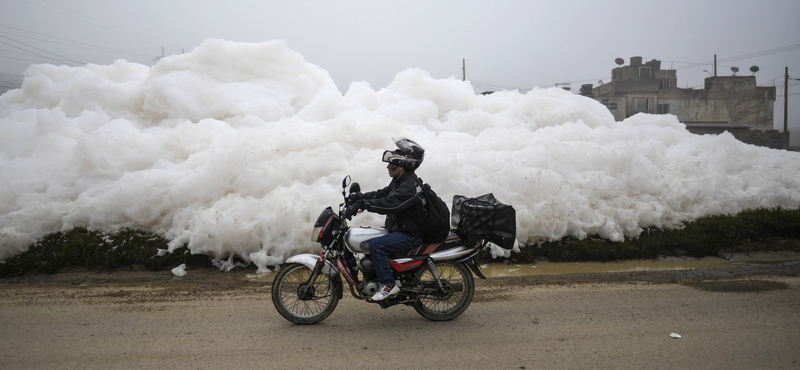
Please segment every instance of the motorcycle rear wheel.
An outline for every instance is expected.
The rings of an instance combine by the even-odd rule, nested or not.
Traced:
[[[305,288],[312,274],[312,269],[302,264],[295,263],[283,266],[276,275],[273,281],[271,294],[273,303],[278,312],[287,320],[296,324],[306,325],[315,324],[325,319],[335,310],[339,300],[334,283],[327,274],[319,274],[310,291]]]
[[[444,321],[451,320],[464,312],[470,304],[474,295],[474,280],[467,266],[459,262],[442,261],[434,263],[445,291],[439,295],[420,296],[414,303],[415,310],[422,316],[433,321]],[[417,272],[417,277],[426,288],[439,288],[429,269],[425,268]]]

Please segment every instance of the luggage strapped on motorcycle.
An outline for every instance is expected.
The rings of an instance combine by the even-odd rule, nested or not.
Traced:
[[[450,213],[446,203],[433,191],[429,184],[425,184],[421,178],[418,178],[417,185],[417,195],[421,194],[425,213],[422,224],[418,225],[420,229],[422,238],[427,243],[438,243],[444,241],[450,233]]]
[[[504,249],[509,250],[513,248],[516,237],[516,230],[515,211],[513,207],[502,203],[495,198],[491,192],[471,199],[460,195],[454,195],[453,204],[452,224],[457,225],[456,232],[463,238],[466,245],[473,245],[480,239],[486,240]]]

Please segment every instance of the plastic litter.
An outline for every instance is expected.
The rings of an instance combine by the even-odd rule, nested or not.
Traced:
[[[181,264],[181,265],[171,270],[172,273],[176,276],[177,276],[181,277],[186,275],[187,273],[185,270],[186,266],[185,264]]]
[[[670,336],[672,338],[676,339],[680,339],[683,337],[679,334],[675,333],[671,333]]]

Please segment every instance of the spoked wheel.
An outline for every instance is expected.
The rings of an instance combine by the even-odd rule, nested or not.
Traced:
[[[305,265],[295,263],[283,266],[274,278],[272,289],[272,301],[278,312],[289,321],[298,324],[314,324],[323,320],[331,314],[337,306],[339,299],[333,281],[326,274],[319,274],[313,285],[307,284],[313,271]]]
[[[434,294],[419,297],[414,304],[415,310],[425,318],[435,321],[445,321],[453,319],[463,313],[472,301],[474,294],[474,281],[471,273],[463,263],[451,262],[436,262],[435,266],[438,272],[444,291]],[[417,276],[425,288],[432,289],[438,289],[438,285],[428,268],[420,270]]]

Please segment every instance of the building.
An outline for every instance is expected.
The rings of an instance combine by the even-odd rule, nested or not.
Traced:
[[[733,134],[739,140],[752,144],[782,149],[788,148],[789,140],[788,134],[773,130],[773,113],[776,94],[776,87],[757,87],[755,76],[737,76],[734,70],[731,76],[713,76],[705,79],[705,87],[701,89],[683,89],[677,87],[676,70],[662,69],[660,60],[651,60],[643,63],[642,57],[630,57],[630,65],[623,67],[624,60],[616,59],[619,67],[612,69],[611,81],[593,88],[592,85],[582,85],[581,94],[596,99],[608,108],[618,122],[637,113],[664,114],[673,114],[686,125],[689,131],[698,134],[717,134],[727,131]],[[757,72],[757,66],[752,69]]]

